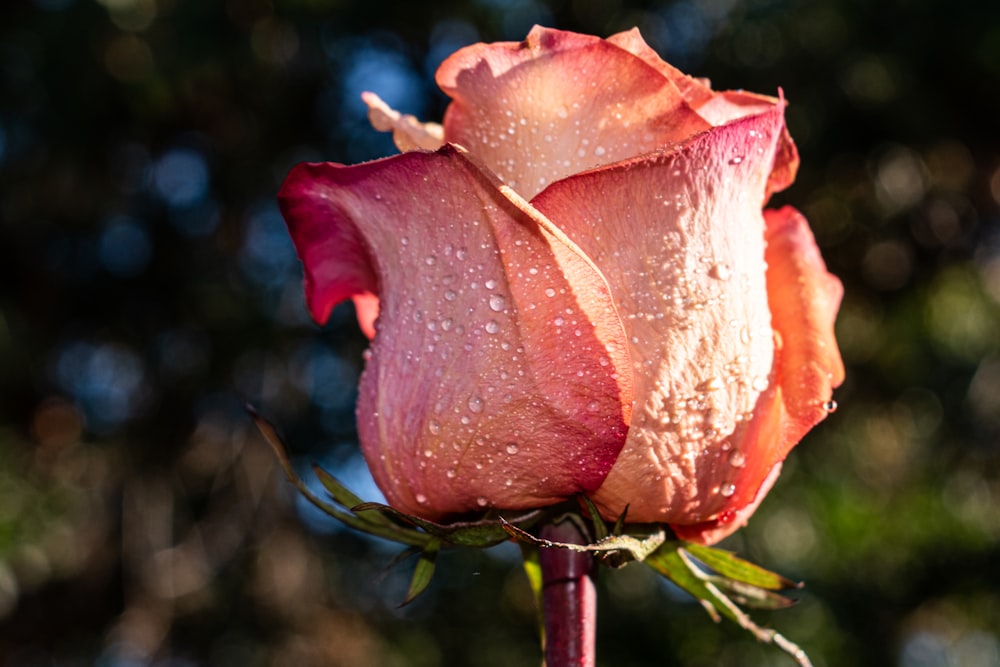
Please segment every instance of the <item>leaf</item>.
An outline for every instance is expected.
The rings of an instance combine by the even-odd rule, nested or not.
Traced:
[[[406,597],[400,606],[404,606],[410,603],[426,590],[433,576],[435,569],[436,558],[440,550],[441,544],[440,540],[432,538],[423,549],[414,569],[409,588]]]
[[[790,580],[778,574],[742,559],[730,552],[701,545],[688,543],[683,547],[687,552],[720,575],[729,579],[770,590],[783,590],[791,588],[801,588],[802,584]]]

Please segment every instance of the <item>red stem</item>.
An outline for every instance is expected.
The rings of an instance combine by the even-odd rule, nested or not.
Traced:
[[[543,609],[545,628],[545,667],[594,667],[597,604],[595,587],[596,565],[592,554],[560,548],[541,548],[539,556],[543,582]],[[558,523],[544,525],[539,536],[543,539],[558,542],[586,545],[589,541],[574,521],[566,519]]]

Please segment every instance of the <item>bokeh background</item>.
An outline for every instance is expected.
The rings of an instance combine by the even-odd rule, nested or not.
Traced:
[[[385,569],[398,549],[339,528],[298,501],[242,408],[247,399],[282,428],[298,464],[321,463],[374,499],[357,452],[352,407],[365,344],[346,306],[320,331],[305,315],[298,265],[274,201],[290,165],[303,160],[359,161],[395,152],[388,138],[369,129],[357,94],[372,88],[394,107],[438,120],[446,102],[431,81],[436,65],[453,49],[479,40],[521,40],[534,23],[604,35],[638,25],[651,45],[673,63],[722,87],[786,94],[788,122],[803,157],[798,182],[777,199],[806,211],[831,269],[847,288],[837,327],[849,377],[836,396],[841,408],[795,450],[779,483],[749,526],[725,545],[807,584],[795,609],[754,616],[804,646],[817,666],[1000,667],[1000,4],[970,1],[890,0],[443,0],[389,4],[356,0],[11,0],[0,3],[0,667],[193,667],[538,665],[531,597],[514,548],[447,553],[428,594],[400,610],[409,568]],[[603,575],[600,593],[599,665],[755,666],[792,664],[730,624],[713,625],[701,609],[638,565]]]

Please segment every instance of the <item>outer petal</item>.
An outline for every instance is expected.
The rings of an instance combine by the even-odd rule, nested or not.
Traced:
[[[746,438],[745,463],[735,484],[737,491],[731,499],[731,509],[715,520],[702,524],[676,528],[683,538],[710,543],[718,541],[743,525],[756,508],[777,476],[780,463],[807,432],[829,413],[832,390],[844,380],[844,368],[834,336],[834,322],[843,292],[840,280],[828,273],[805,218],[791,207],[765,211],[768,267],[767,278],[768,295],[777,344],[773,385],[755,413],[751,428],[756,437]]]
[[[691,110],[674,84],[641,58],[600,38],[535,27],[523,43],[476,44],[458,51],[444,62],[437,73],[438,84],[454,100],[447,110],[444,122],[446,140],[464,145],[514,189],[529,198],[550,183],[577,172],[628,158],[686,140],[693,134],[708,128],[708,124]]]
[[[359,388],[358,425],[363,450],[377,482],[394,507],[431,518],[488,507],[520,508],[541,506],[600,486],[624,442],[632,396],[623,331],[604,279],[575,246],[541,216],[450,145],[435,153],[412,152],[353,167],[328,164],[301,165],[292,172],[280,193],[282,209],[306,269],[309,302],[315,316],[323,320],[335,301],[360,291],[378,292],[380,311],[370,357]]]
[[[593,497],[609,516],[616,516],[628,504],[630,520],[690,524],[713,519],[729,509],[737,487],[754,426],[751,419],[773,383],[773,342],[764,265],[764,224],[761,208],[783,120],[780,106],[715,129],[696,137],[677,151],[598,169],[553,184],[531,203],[562,227],[606,274],[629,337],[635,372],[636,403],[627,443],[607,480]]]

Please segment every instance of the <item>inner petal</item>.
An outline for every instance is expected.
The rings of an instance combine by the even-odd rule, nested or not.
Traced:
[[[678,143],[710,126],[689,107],[675,85],[638,56],[596,37],[536,27],[523,43],[476,44],[456,52],[443,63],[436,76],[440,87],[454,100],[444,116],[445,139],[465,146],[516,191],[528,198],[565,176]]]

